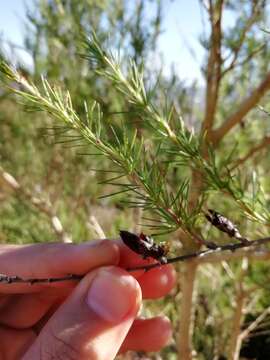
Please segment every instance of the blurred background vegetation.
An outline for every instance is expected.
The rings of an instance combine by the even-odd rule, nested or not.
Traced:
[[[199,1],[205,22],[204,32],[199,39],[205,54],[200,67],[206,83],[186,84],[175,71],[164,74],[162,61],[156,61],[158,40],[163,30],[163,21],[169,1],[87,0],[38,0],[27,14],[27,28],[24,45],[33,60],[33,68],[27,68],[17,60],[19,71],[39,85],[41,74],[53,84],[58,84],[70,91],[74,107],[80,116],[84,113],[83,103],[84,99],[96,99],[101,105],[107,122],[120,124],[123,119],[144,136],[146,146],[151,144],[151,130],[144,127],[143,121],[109,81],[98,76],[80,56],[82,28],[87,34],[94,29],[100,41],[106,41],[112,49],[120,49],[124,67],[131,57],[140,69],[143,65],[146,86],[150,88],[157,81],[153,95],[154,102],[164,108],[167,102],[172,102],[181,113],[187,127],[194,132],[207,131],[208,142],[216,144],[215,153],[220,163],[229,157],[230,163],[241,176],[242,187],[249,186],[251,177],[259,177],[265,200],[264,206],[269,208],[270,182],[269,178],[270,144],[268,108],[270,84],[269,65],[270,56],[268,26],[270,8],[268,1],[223,1],[219,0]],[[125,207],[125,193],[106,198],[99,198],[116,190],[104,182],[112,165],[104,157],[83,155],[86,148],[59,139],[53,120],[46,113],[26,112],[4,86],[0,91],[0,243],[48,242],[57,240],[79,242],[103,236],[116,238],[120,229],[140,231],[142,216],[140,210]],[[191,318],[192,348],[187,343],[187,351],[181,351],[177,335],[181,318],[178,307],[183,295],[181,276],[173,294],[162,300],[146,303],[144,315],[163,313],[170,317],[175,327],[174,339],[170,345],[159,354],[128,354],[125,358],[198,359],[267,359],[270,353],[269,280],[269,266],[267,262],[244,258],[232,261],[223,258],[219,263],[206,263],[197,270],[192,290],[194,305],[190,311]],[[214,197],[208,201],[216,210],[226,214],[239,224],[242,233],[252,239],[269,235],[268,224],[264,226],[248,221],[232,202],[226,198]],[[203,230],[208,237],[217,241],[229,241],[205,222]],[[176,165],[171,182],[177,184],[189,171]],[[232,27],[222,28],[222,16],[224,12],[235,20]],[[238,111],[242,112],[228,130],[223,125]],[[246,98],[251,102],[246,108],[243,103]],[[178,238],[171,235],[177,249]],[[254,328],[244,333],[250,324],[255,324]],[[6,53],[2,51],[1,58],[6,59]],[[264,107],[265,111],[259,109],[258,104]],[[176,265],[181,275],[181,266]]]

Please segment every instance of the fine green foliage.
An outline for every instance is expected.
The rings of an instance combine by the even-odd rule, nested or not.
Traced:
[[[180,114],[176,112],[173,106],[163,109],[157,108],[151,100],[152,91],[146,91],[143,79],[143,74],[132,60],[124,73],[118,60],[113,56],[112,52],[105,52],[94,33],[90,37],[84,40],[85,57],[95,69],[97,74],[110,80],[117,90],[121,92],[126,102],[131,104],[138,117],[144,120],[144,126],[150,128],[153,138],[150,150],[146,149],[144,137],[138,137],[136,129],[130,130],[125,123],[121,124],[121,131],[104,118],[101,107],[96,101],[84,102],[85,114],[81,116],[75,111],[70,94],[59,87],[50,85],[46,79],[42,78],[40,90],[2,60],[0,69],[6,78],[17,83],[20,87],[9,88],[24,101],[27,110],[44,111],[59,122],[56,129],[63,142],[83,142],[93,146],[102,155],[111,161],[116,167],[114,176],[103,183],[119,187],[121,189],[109,195],[131,192],[132,197],[128,204],[149,211],[154,217],[151,226],[156,232],[163,233],[174,231],[180,228],[196,240],[194,229],[202,213],[202,207],[206,208],[206,202],[209,195],[213,191],[231,197],[249,218],[268,226],[270,217],[266,204],[263,198],[263,192],[254,173],[252,179],[251,186],[243,187],[237,174],[232,174],[229,168],[229,158],[218,164],[214,153],[208,145],[208,157],[204,158],[202,146],[203,139],[188,130]],[[170,168],[172,164],[179,166],[188,166],[191,171],[195,171],[204,178],[205,190],[194,206],[190,208],[189,179],[185,177],[175,189],[170,186]]]

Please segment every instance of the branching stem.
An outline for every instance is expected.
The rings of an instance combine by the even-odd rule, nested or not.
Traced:
[[[215,249],[208,249],[191,253],[189,254],[179,256],[172,258],[167,259],[167,264],[168,264],[180,261],[184,261],[196,258],[200,259],[207,255],[215,254],[220,253],[224,251],[229,251],[233,252],[237,250],[238,249],[252,247],[256,246],[256,247],[267,243],[270,242],[270,237],[265,237],[267,238],[262,238],[252,241],[246,242],[232,243],[224,245],[219,246]],[[143,270],[148,271],[154,268],[161,266],[166,265],[166,264],[161,264],[157,262],[152,264],[139,266],[129,268],[125,269],[128,271],[132,271]]]
[[[199,260],[208,255],[214,254],[218,254],[225,251],[229,251],[233,252],[239,249],[251,247],[257,247],[270,242],[270,236],[265,238],[261,238],[253,241],[246,242],[232,243],[220,246],[215,249],[210,249],[199,251],[194,252],[189,254],[179,256],[172,258],[167,259],[167,264],[169,264],[181,261],[185,261],[196,258]],[[8,284],[15,283],[28,283],[32,285],[38,283],[51,283],[65,281],[74,281],[81,280],[85,275],[70,274],[61,277],[43,278],[23,278],[16,275],[9,276],[11,275],[0,274],[0,283],[4,283]],[[158,262],[152,264],[126,268],[127,271],[130,272],[141,270],[148,271],[155,268],[165,265]]]

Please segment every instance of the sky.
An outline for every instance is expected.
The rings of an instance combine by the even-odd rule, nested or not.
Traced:
[[[198,38],[203,29],[202,16],[198,0],[176,0],[174,1],[167,1],[168,5],[164,14],[165,16],[163,26],[164,32],[161,37],[159,42],[159,46],[164,56],[165,64],[169,72],[170,64],[173,63],[177,72],[182,79],[186,79],[189,81],[196,79],[203,82],[200,70],[200,66],[204,57],[204,53],[203,49],[199,43]]]
[[[201,32],[203,27],[202,22],[202,18],[198,0],[165,0],[166,6],[164,13],[165,16],[163,26],[164,31],[159,42],[159,50],[163,53],[164,59],[164,72],[169,74],[172,62],[180,78],[190,82],[196,79],[201,83],[203,80],[200,71],[200,65],[203,59],[204,55],[202,47],[198,44],[198,37]],[[15,44],[22,47],[24,30],[23,22],[25,19],[26,5],[31,8],[32,0],[0,0],[0,34],[3,42],[10,41]],[[31,59],[24,50],[18,50],[21,58],[27,65],[31,64]]]

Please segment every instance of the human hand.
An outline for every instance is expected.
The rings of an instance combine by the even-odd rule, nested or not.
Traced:
[[[4,360],[33,360],[58,358],[65,359],[81,359],[106,360],[113,359],[119,351],[134,350],[156,351],[166,344],[171,334],[170,323],[166,318],[160,317],[149,319],[135,319],[141,302],[141,291],[144,298],[155,298],[165,295],[173,287],[175,276],[172,266],[165,266],[145,273],[141,272],[136,273],[137,280],[121,268],[146,263],[121,243],[106,240],[77,245],[69,244],[41,244],[21,246],[7,245],[0,246],[0,273],[11,275],[18,275],[25,278],[38,278],[59,277],[70,273],[77,274],[87,274],[79,283],[66,281],[59,283],[37,284],[0,284],[0,358]]]

